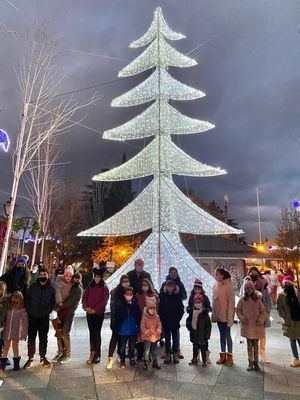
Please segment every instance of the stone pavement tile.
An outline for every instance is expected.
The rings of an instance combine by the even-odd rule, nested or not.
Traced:
[[[285,385],[278,383],[280,384],[275,384],[274,382],[270,381],[266,381],[264,384],[264,391],[269,392],[284,394],[291,394],[291,392],[290,388],[287,384]]]
[[[211,385],[211,386],[215,385],[216,381],[217,381],[218,375],[214,375],[202,374],[200,373],[196,375],[193,381],[194,384],[198,384]]]
[[[180,389],[180,399],[183,400],[209,400],[211,395],[212,390],[212,386],[205,385],[201,384],[197,384],[183,383]]]
[[[118,368],[114,370],[116,377],[119,382],[124,382],[131,381],[134,379],[135,373],[135,369],[131,368],[129,369],[122,370],[119,368]]]
[[[74,379],[86,377],[92,377],[93,375],[93,369],[89,366],[88,366],[84,368],[75,368],[71,370],[68,370],[66,374],[69,379]],[[59,377],[64,376],[64,374],[61,369],[55,368],[52,370],[51,379]]]
[[[94,379],[96,384],[106,383],[117,382],[117,378],[115,373],[113,370],[109,370],[111,371],[105,369],[104,371],[94,370]]]
[[[57,388],[49,386],[47,391],[46,393],[45,400],[97,400],[97,396],[96,391],[94,386],[93,388],[82,386],[84,387],[77,387],[72,389],[70,388],[62,389],[64,388]],[[22,398],[22,400],[27,400],[26,398]]]
[[[257,400],[263,400],[263,391],[262,387],[244,386],[235,385],[235,384],[231,385],[223,383],[216,383],[216,384],[213,388],[212,395],[226,396],[231,397],[229,396],[240,398],[251,398]]]
[[[258,387],[263,388],[264,381],[263,380],[263,374],[261,373],[251,372],[247,372],[247,374],[236,373],[233,369],[231,375],[227,373],[222,373],[218,376],[217,383],[220,384],[225,384],[230,386],[232,385],[245,386],[254,387]]]
[[[152,397],[154,393],[154,381],[153,379],[151,380],[140,380],[131,382],[127,382],[127,385],[129,390],[132,395],[133,398],[139,398]]]
[[[158,379],[166,380],[171,381],[177,381],[177,375],[176,371],[172,372],[166,372],[162,369],[163,370],[157,371],[155,373],[155,377]]]
[[[16,400],[20,399],[25,400],[44,400],[46,395],[46,387],[37,389],[27,390],[19,389],[21,390],[15,389],[13,389],[9,391],[6,391],[2,393],[2,386],[0,389],[0,399],[3,400]],[[63,400],[62,397],[61,400]]]
[[[292,396],[289,394],[278,393],[270,392],[265,392],[264,397],[265,395],[264,399],[267,400],[299,400],[300,398],[300,396],[297,396],[297,399],[294,397],[296,396]]]
[[[280,375],[272,375],[268,373],[265,373],[264,376],[264,382],[265,384],[276,385],[281,385],[286,386],[288,383],[288,377],[285,375],[284,374]],[[300,379],[300,376],[299,377]]]
[[[217,394],[212,394],[209,400],[254,400],[254,398],[252,397],[237,397],[229,395]]]
[[[294,387],[298,387],[297,390],[299,390],[299,396],[300,394],[300,372],[299,370],[299,374],[295,374],[291,375],[292,374],[287,375],[287,377],[288,385]]]
[[[119,382],[121,383],[116,383],[100,384],[96,385],[97,396],[97,400],[127,400],[132,399],[132,396],[125,382]]]
[[[75,389],[79,388],[80,389],[85,387],[87,391],[88,390],[94,388],[95,384],[93,376],[87,377],[89,376],[79,377],[73,377],[67,373],[68,374],[65,374],[57,375],[53,377],[51,376],[49,383],[49,387],[52,387],[60,389]]]
[[[196,372],[182,372],[178,371],[177,374],[177,381],[180,382],[184,382],[189,383],[193,382],[194,379],[196,375]]]
[[[156,381],[155,379],[154,390],[154,397],[157,397],[169,400],[178,400],[182,399],[180,390],[182,385],[181,383],[173,381],[161,379],[157,379]]]
[[[54,363],[53,368],[54,369],[67,369],[65,370],[74,369],[82,369],[87,367],[86,360],[82,358],[72,358],[70,362],[66,364],[56,363]]]
[[[157,375],[156,374],[160,371],[155,370],[150,367],[148,370],[141,369],[137,369],[134,377],[134,381],[139,380],[147,380],[154,379],[155,376],[159,376]]]

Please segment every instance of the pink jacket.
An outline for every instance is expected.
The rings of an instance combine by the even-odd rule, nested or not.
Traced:
[[[5,328],[3,334],[3,339],[6,341],[13,340],[18,341],[22,340],[26,340],[28,331],[28,316],[25,308],[17,309],[11,307],[8,311],[5,324]]]
[[[259,339],[265,337],[265,328],[264,324],[266,316],[266,311],[264,306],[259,297],[256,301],[255,299],[249,297],[246,301],[243,296],[238,303],[236,312],[238,317],[241,322],[241,336],[242,336],[248,339]]]
[[[150,341],[154,343],[155,342],[159,340],[161,335],[162,329],[162,325],[159,317],[157,313],[153,316],[150,316],[147,312],[145,307],[143,314],[143,315],[140,326],[141,334],[141,340],[144,341]]]
[[[230,279],[226,279],[222,282],[218,282],[214,285],[213,289],[212,300],[212,322],[216,322],[218,321],[223,322],[227,322],[227,326],[229,327],[233,326],[234,322],[235,308],[235,295],[233,285]]]

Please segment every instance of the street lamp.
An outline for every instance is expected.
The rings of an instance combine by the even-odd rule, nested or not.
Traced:
[[[12,202],[11,204],[12,198],[11,198],[6,202],[4,204],[4,208],[5,216],[8,218],[12,211]]]

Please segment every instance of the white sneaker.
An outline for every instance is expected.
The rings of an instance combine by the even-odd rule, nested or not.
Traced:
[[[290,363],[290,367],[291,367],[295,368],[300,367],[300,363],[299,359],[295,359]]]
[[[113,367],[113,357],[108,357],[108,361],[107,365],[106,369],[107,367],[107,370],[111,370]]]

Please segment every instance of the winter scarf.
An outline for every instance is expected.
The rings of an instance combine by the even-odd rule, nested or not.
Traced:
[[[299,301],[297,297],[293,286],[291,285],[287,285],[284,289],[284,291],[287,297],[287,303],[290,307],[291,313],[291,317],[293,321],[300,321],[300,308]]]
[[[203,312],[203,309],[195,309],[193,310],[192,321],[192,327],[195,331],[197,328],[197,324],[199,315]]]

